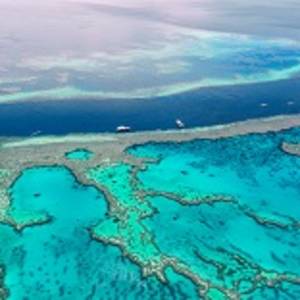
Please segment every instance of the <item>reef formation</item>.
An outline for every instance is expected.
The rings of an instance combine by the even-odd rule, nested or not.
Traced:
[[[69,230],[74,226],[86,242],[87,248],[92,247],[95,261],[100,247],[108,247],[106,259],[110,257],[121,257],[125,268],[131,269],[131,261],[142,271],[131,283],[134,293],[133,299],[169,299],[275,299],[298,299],[300,295],[300,261],[299,250],[300,240],[299,179],[300,156],[295,149],[300,142],[300,131],[297,119],[282,119],[275,121],[260,121],[255,134],[246,131],[252,127],[247,123],[205,131],[201,130],[184,133],[164,133],[131,135],[84,140],[84,148],[92,154],[89,160],[69,160],[65,154],[81,149],[79,140],[48,142],[3,140],[1,150],[1,223],[0,228],[13,242],[0,252],[0,263],[6,267],[3,285],[10,291],[10,299],[17,299],[11,282],[5,278],[15,278],[5,254],[18,246],[24,249],[31,231],[52,228],[60,228],[58,224],[71,224]],[[87,211],[83,203],[76,204],[71,219],[65,218],[60,211],[71,211],[72,201],[63,198],[71,193],[71,200],[76,198],[92,202]],[[17,242],[21,237],[15,236],[7,228],[22,232],[22,246]],[[89,287],[95,297],[100,295],[96,288],[83,283],[83,287]],[[91,265],[87,262],[79,267],[89,274]],[[117,279],[113,284],[117,293],[122,289]],[[103,276],[102,281],[110,286],[109,276]],[[12,150],[15,154],[14,159],[7,159]],[[52,294],[57,287],[51,290],[46,292]],[[65,247],[73,243],[71,238]],[[53,190],[48,188],[52,181]],[[83,226],[88,234],[82,233]],[[119,254],[114,252],[117,247]],[[67,209],[63,203],[68,203]]]

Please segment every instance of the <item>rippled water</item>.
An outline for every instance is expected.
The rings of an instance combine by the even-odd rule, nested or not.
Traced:
[[[6,272],[4,282],[10,293],[9,299],[114,299],[122,297],[129,299],[195,299],[199,296],[196,287],[188,276],[182,276],[170,264],[165,271],[167,282],[160,282],[154,275],[144,278],[141,274],[143,266],[149,264],[161,264],[163,257],[169,257],[178,261],[179,268],[184,268],[211,284],[207,296],[213,300],[225,297],[223,291],[232,289],[241,294],[241,299],[298,299],[300,295],[300,258],[299,254],[300,238],[299,224],[300,216],[299,204],[300,196],[300,158],[283,152],[280,147],[282,142],[300,142],[299,128],[278,133],[256,134],[213,140],[201,140],[177,144],[173,143],[149,144],[131,147],[128,151],[133,156],[157,158],[157,162],[147,163],[147,169],[138,171],[136,179],[132,171],[132,166],[124,163],[92,169],[86,175],[103,186],[121,210],[108,206],[105,197],[95,188],[81,185],[65,167],[37,167],[25,170],[10,189],[12,203],[7,214],[25,228],[21,231],[13,230],[11,226],[0,224],[0,264],[4,264]],[[122,241],[122,247],[116,246],[115,239]]]
[[[24,210],[33,214],[48,213],[53,219],[50,224],[32,226],[27,228],[20,233],[15,232],[11,227],[0,225],[0,240],[2,246],[0,250],[0,263],[5,265],[6,269],[5,283],[10,293],[8,299],[16,300],[25,299],[122,299],[153,299],[172,298],[174,293],[179,293],[176,299],[185,299],[189,297],[195,297],[197,291],[191,283],[171,270],[168,271],[172,285],[164,286],[154,278],[142,280],[139,268],[123,258],[119,250],[115,247],[107,246],[90,239],[88,229],[104,217],[107,208],[103,195],[93,188],[80,185],[66,168],[52,167],[54,168],[35,168],[26,170],[12,187],[12,207],[13,215],[16,221],[23,221]]]
[[[286,154],[280,148],[282,141],[299,142],[299,128],[284,133],[259,135],[255,134],[212,141],[206,140],[180,144],[171,143],[161,144],[149,144],[130,149],[130,153],[134,155],[158,158],[160,162],[149,164],[145,171],[139,173],[138,177],[144,187],[151,190],[171,193],[187,199],[210,195],[225,195],[233,197],[238,201],[238,205],[225,203],[206,204],[193,206],[184,206],[174,202],[170,197],[156,196],[150,199],[151,203],[157,210],[157,214],[152,218],[146,219],[145,223],[150,227],[162,252],[181,258],[207,279],[230,286],[239,280],[247,280],[253,276],[246,263],[241,270],[231,254],[238,255],[259,268],[280,273],[292,273],[300,276],[300,258],[298,250],[300,245],[300,234],[298,226],[293,227],[300,219],[299,203],[300,199],[300,158]],[[275,289],[257,291],[253,299],[298,299],[300,290],[299,286],[289,287],[285,295],[283,285]],[[220,265],[232,270],[232,274],[220,272]],[[252,299],[250,294],[242,299]]]
[[[9,292],[9,300],[58,299],[195,299],[200,295],[191,279],[169,266],[163,271],[167,282],[161,282],[154,275],[144,278],[141,268],[149,263],[160,267],[162,257],[168,256],[179,262],[179,266],[211,284],[206,297],[210,300],[224,299],[224,291],[231,289],[240,293],[242,300],[300,300],[300,227],[300,158],[283,152],[280,147],[282,141],[300,142],[300,128],[274,134],[256,134],[216,140],[202,140],[179,144],[173,143],[149,144],[133,147],[127,151],[132,155],[158,158],[157,162],[146,163],[147,168],[135,175],[131,166],[125,163],[92,169],[85,176],[103,186],[121,209],[114,211],[99,190],[80,184],[69,170],[63,167],[35,167],[24,171],[10,189],[11,205],[6,214],[24,229],[17,231],[12,226],[0,224],[0,264],[5,266],[4,282]],[[0,135],[29,135],[111,131],[122,124],[141,130],[174,128],[174,119],[181,118],[188,127],[225,123],[259,117],[300,112],[300,51],[299,2],[288,0],[265,4],[260,1],[179,1],[96,0],[76,1],[1,0],[0,8]],[[65,154],[69,160],[88,160],[93,154],[83,148]],[[120,249],[116,245],[116,239],[122,242]]]

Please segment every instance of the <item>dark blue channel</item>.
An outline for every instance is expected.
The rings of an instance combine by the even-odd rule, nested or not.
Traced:
[[[118,125],[129,125],[136,131],[175,128],[175,118],[183,119],[187,127],[203,126],[233,122],[253,118],[272,116],[282,114],[289,114],[300,113],[300,77],[289,80],[261,84],[203,89],[174,96],[142,100],[75,100],[57,101],[53,100],[5,104],[0,104],[0,136],[26,136],[31,135],[38,131],[42,134],[56,134],[61,135],[71,133],[106,132],[113,132]],[[268,103],[263,108],[260,103]]]

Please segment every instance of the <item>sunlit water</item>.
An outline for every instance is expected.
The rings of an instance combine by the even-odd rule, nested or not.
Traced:
[[[253,118],[300,112],[300,51],[299,2],[273,0],[267,4],[256,1],[176,1],[99,0],[73,1],[1,0],[0,8],[0,135],[32,135],[114,131],[117,126],[123,124],[138,130],[174,128],[174,119],[181,118],[188,127],[225,123]],[[300,299],[300,286],[284,280],[272,289],[262,285],[249,293],[258,272],[300,277],[299,234],[300,158],[286,154],[279,148],[282,141],[299,142],[299,128],[276,134],[252,135],[212,141],[205,140],[179,144],[168,143],[143,145],[129,149],[131,155],[159,158],[157,163],[148,164],[146,170],[137,173],[142,189],[174,194],[179,197],[217,195],[233,197],[237,202],[184,206],[162,194],[147,198],[147,205],[141,209],[152,208],[155,214],[136,223],[137,213],[117,233],[129,242],[129,250],[149,259],[155,246],[143,242],[130,232],[141,233],[145,227],[162,253],[182,260],[193,272],[219,286],[236,289],[248,300]],[[6,267],[5,282],[11,300],[56,299],[193,299],[199,296],[192,282],[170,269],[166,270],[167,283],[162,283],[154,277],[142,278],[140,268],[123,255],[119,248],[93,240],[89,232],[93,229],[100,237],[105,224],[110,229],[118,227],[110,215],[104,195],[94,188],[81,185],[65,167],[37,167],[24,171],[10,189],[12,203],[8,214],[22,224],[35,216],[45,217],[46,223],[27,227],[19,233],[7,225],[0,225],[0,264]],[[110,191],[116,189],[118,201],[137,208],[128,171],[112,166],[114,177],[100,176],[100,180]],[[66,154],[68,160],[87,160],[94,155],[82,148]],[[120,179],[121,188],[113,181]]]
[[[34,212],[46,211],[54,220],[49,224],[27,228],[21,233],[16,233],[9,226],[0,225],[0,238],[2,246],[0,250],[0,262],[5,264],[7,273],[5,279],[5,283],[10,292],[9,299],[15,300],[26,299],[30,300],[38,299],[153,299],[172,298],[172,294],[179,292],[179,299],[186,299],[189,293],[196,295],[195,289],[191,283],[170,271],[169,273],[173,284],[165,287],[154,278],[146,280],[141,279],[139,268],[123,258],[119,250],[113,247],[105,246],[90,239],[88,229],[104,217],[106,210],[106,203],[103,195],[93,188],[80,185],[66,168],[52,167],[54,168],[34,168],[24,172],[13,187],[11,192],[13,204],[14,216],[18,221],[18,210],[21,216],[23,210]]]
[[[299,142],[299,128],[279,133],[255,134],[215,140],[202,140],[178,144],[174,143],[150,144],[133,147],[128,150],[132,155],[159,159],[158,163],[148,163],[147,169],[138,173],[139,187],[132,186],[129,166],[107,166],[107,171],[100,173],[98,179],[127,210],[131,217],[119,228],[118,217],[109,216],[105,197],[94,188],[81,185],[68,170],[62,167],[38,167],[25,170],[10,190],[12,202],[10,212],[17,222],[22,221],[24,211],[34,214],[46,214],[52,218],[49,223],[27,227],[19,234],[7,225],[0,225],[0,236],[1,242],[0,261],[6,268],[5,284],[10,291],[9,299],[121,299],[197,299],[197,290],[190,280],[176,274],[169,268],[166,273],[168,283],[160,283],[154,276],[144,280],[141,276],[140,267],[124,257],[116,246],[105,246],[100,242],[91,239],[90,229],[99,236],[117,235],[126,241],[128,254],[135,253],[145,261],[157,254],[157,248],[153,248],[153,242],[158,245],[159,253],[179,259],[195,273],[218,286],[234,289],[242,294],[242,299],[299,299],[300,287],[292,280],[300,276],[300,258],[298,249],[300,245],[299,219],[300,179],[300,158],[283,152],[280,147],[282,142]],[[234,198],[236,203],[218,202],[213,204],[183,205],[166,196],[159,196],[159,192],[167,192],[189,201],[193,198],[200,199],[204,196],[221,195]],[[263,285],[251,290],[258,274],[269,276],[288,276],[290,280],[282,280],[273,289]],[[157,196],[149,196],[144,204],[138,201],[133,194],[137,188],[154,191]],[[138,211],[153,210],[153,215],[138,221]],[[153,238],[146,241],[139,237],[145,229]]]

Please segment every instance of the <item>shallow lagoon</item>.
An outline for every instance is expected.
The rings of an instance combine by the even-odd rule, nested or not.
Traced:
[[[0,262],[6,266],[6,272],[5,283],[10,292],[9,299],[15,300],[24,299],[116,299],[122,298],[127,299],[159,299],[163,297],[172,298],[174,293],[178,293],[177,299],[185,299],[196,295],[195,287],[185,279],[170,270],[168,272],[173,286],[164,286],[154,278],[141,280],[139,268],[123,258],[119,250],[115,247],[107,246],[90,239],[88,228],[97,223],[105,215],[106,205],[103,195],[94,188],[80,185],[67,169],[60,167],[47,168],[31,168],[24,172],[14,185],[11,191],[13,204],[11,209],[16,220],[23,215],[24,209],[34,214],[44,212],[53,217],[52,222],[44,225],[33,225],[18,233],[8,226],[0,225],[0,237],[2,246],[0,250]]]
[[[77,160],[81,161],[90,160],[88,159],[92,158],[93,154],[92,152],[86,149],[76,149],[70,152],[68,152],[64,155],[70,160]]]
[[[4,246],[0,250],[0,263],[6,266],[5,284],[10,291],[10,299],[121,299],[199,299],[197,288],[188,276],[182,276],[170,265],[165,270],[166,283],[162,283],[154,276],[143,278],[141,272],[144,265],[159,263],[162,258],[167,256],[179,260],[180,264],[218,289],[211,288],[206,295],[210,300],[224,299],[223,289],[238,291],[243,299],[298,299],[300,295],[300,254],[299,208],[300,194],[300,158],[283,152],[280,147],[282,142],[300,142],[300,128],[275,133],[257,134],[212,140],[200,140],[182,143],[152,143],[132,147],[127,150],[132,156],[157,158],[156,162],[145,162],[147,168],[133,173],[133,166],[122,162],[93,169],[85,175],[104,186],[109,199],[93,187],[81,185],[69,170],[63,167],[37,167],[25,170],[10,189],[12,203],[8,212],[16,222],[24,223],[24,215],[33,217],[44,215],[51,218],[45,224],[29,224],[19,233],[7,225],[0,225],[0,240]],[[119,210],[111,207],[112,200],[117,203]]]
[[[148,163],[146,170],[139,172],[138,178],[144,190],[166,193],[166,197],[150,197],[149,200],[158,212],[155,216],[144,221],[151,229],[160,248],[164,252],[181,258],[209,280],[232,286],[244,277],[253,276],[245,265],[241,271],[232,256],[238,255],[254,266],[280,273],[293,273],[300,276],[300,257],[299,253],[300,241],[299,223],[300,217],[300,158],[283,152],[281,148],[281,142],[300,142],[299,128],[279,133],[255,134],[215,140],[205,140],[179,144],[172,143],[158,144],[148,144],[128,149],[131,154],[143,157],[158,158],[158,163]],[[188,206],[188,201],[214,195],[221,195],[233,197],[234,203],[219,203]],[[256,293],[255,299],[266,299],[265,292],[272,300],[279,291],[273,290],[269,292],[261,291],[261,296]],[[217,265],[234,269],[234,275],[220,275]],[[290,288],[291,299],[297,299],[299,295],[299,287]],[[185,205],[174,203],[174,196],[185,200]],[[277,299],[286,299],[283,294]],[[170,235],[170,228],[175,234]]]
[[[236,197],[240,203],[267,214],[276,212],[283,215],[285,214],[300,219],[300,210],[296,209],[299,197],[300,161],[298,157],[286,154],[281,149],[281,142],[300,142],[299,128],[281,133],[255,134],[224,139],[196,141],[180,144],[173,143],[159,144],[149,144],[132,148],[128,150],[133,155],[159,158],[159,164],[149,164],[147,170],[139,173],[139,178],[146,188],[168,192],[173,192],[183,196],[189,196],[189,193],[199,195],[222,194]]]

